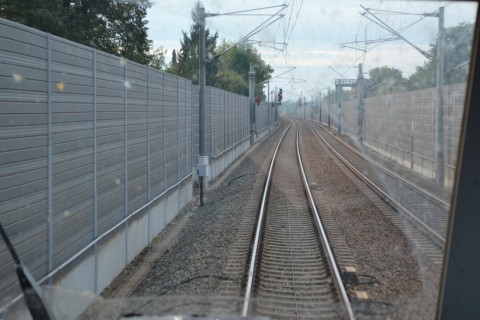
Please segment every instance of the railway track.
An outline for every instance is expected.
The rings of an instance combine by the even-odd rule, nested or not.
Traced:
[[[401,213],[401,216],[391,216],[395,223],[402,228],[409,238],[415,241],[422,251],[436,264],[441,264],[443,260],[443,251],[448,224],[449,206],[447,202],[424,189],[410,182],[372,160],[359,152],[331,134],[322,125],[318,131],[318,124],[308,123],[328,149],[358,177],[362,180],[379,196],[397,211]],[[408,219],[410,225],[414,225],[415,231],[410,227],[406,226],[404,218]]]
[[[245,294],[243,317],[252,314],[269,316],[273,318],[298,319],[341,318],[353,319],[354,315],[329,243],[310,191],[301,160],[299,147],[298,124],[294,133],[290,125],[283,135],[274,153],[265,184],[256,227]],[[258,304],[251,303],[251,297],[257,298]]]

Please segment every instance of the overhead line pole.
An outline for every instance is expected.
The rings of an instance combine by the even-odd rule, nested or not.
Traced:
[[[436,12],[421,14],[426,17],[439,17],[438,28],[437,51],[436,55],[437,71],[436,79],[437,97],[436,124],[436,139],[435,143],[436,159],[436,183],[439,185],[444,186],[444,135],[443,112],[444,96],[443,98],[444,70],[444,12],[445,6],[440,6],[437,14]],[[361,13],[361,15],[400,38],[409,44],[430,60],[434,58],[427,52],[416,46],[405,38],[379,18],[372,13],[371,10],[361,5],[361,6],[365,11],[365,13]],[[367,16],[367,13],[373,16],[377,21]]]
[[[255,80],[255,76],[254,65],[250,63],[249,80],[249,94],[250,116],[250,145],[256,144],[255,143],[255,134],[256,130],[255,125],[256,121],[255,120],[255,103],[254,98]]]
[[[206,17],[212,17],[222,15],[218,13],[214,14],[210,13],[205,13],[205,9],[202,5],[197,8],[197,20],[199,24],[199,157],[197,167],[197,176],[199,177],[200,197],[200,206],[204,206],[204,182],[206,176],[208,176],[209,164],[209,157],[206,152],[205,121],[206,123],[205,104],[206,76],[206,63],[220,56],[238,44],[239,42],[217,55],[212,59],[207,60],[205,56],[205,41],[206,43],[205,33]],[[283,4],[284,5],[265,7],[257,9],[246,10],[235,12],[239,13],[251,11],[279,7],[283,7],[264,22],[258,26],[240,40],[242,41],[250,37],[259,32],[284,16],[279,14],[287,5]],[[266,25],[264,25],[275,16],[280,16]],[[251,122],[250,130],[252,133],[252,121],[255,120],[251,118],[250,122]],[[250,112],[251,117],[255,115]]]
[[[436,180],[437,184],[443,186],[444,184],[444,148],[443,103],[444,98],[443,95],[444,62],[444,7],[440,7],[438,16],[439,20],[438,25],[437,61],[437,114],[436,125],[436,149],[437,157]]]
[[[206,150],[205,146],[206,142],[205,129],[206,116],[205,111],[205,100],[206,78],[205,41],[206,43],[205,34],[205,25],[206,23],[205,8],[200,6],[198,11],[199,19],[199,87],[199,164],[208,165],[208,157],[206,154]],[[200,200],[200,206],[204,207],[204,176],[199,174]],[[207,164],[204,162],[206,157]]]
[[[362,64],[359,64],[357,82],[358,101],[357,114],[358,137],[359,142],[362,146],[363,145],[364,133],[364,102],[363,98],[364,92],[363,79],[364,81],[363,72],[363,68]]]

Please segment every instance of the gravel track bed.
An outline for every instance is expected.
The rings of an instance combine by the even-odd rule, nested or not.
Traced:
[[[329,319],[342,317],[342,306],[339,300],[339,295],[332,281],[332,272],[325,256],[312,214],[309,209],[308,202],[304,189],[296,153],[296,136],[297,124],[293,124],[278,151],[276,163],[274,167],[267,209],[265,215],[256,273],[255,290],[255,296],[262,298],[263,303],[256,308],[255,314],[266,315],[276,319]]]
[[[243,293],[243,281],[258,204],[261,194],[259,190],[263,184],[267,167],[277,141],[280,135],[286,128],[286,121],[282,121],[280,127],[269,136],[259,142],[253,151],[249,151],[245,158],[225,177],[219,177],[222,181],[219,185],[206,190],[205,199],[205,206],[200,208],[198,197],[183,210],[172,223],[188,212],[190,217],[180,232],[173,246],[154,262],[152,268],[133,293],[132,297],[149,296],[228,296],[240,297]],[[159,242],[165,235],[163,231],[159,236]]]
[[[368,318],[419,319],[432,319],[435,315],[435,308],[440,272],[440,266],[432,264],[430,260],[415,254],[416,248],[405,236],[402,222],[391,208],[383,202],[341,163],[333,157],[326,147],[312,148],[313,145],[322,146],[319,140],[312,130],[304,127],[302,131],[302,154],[311,184],[315,183],[317,187],[313,192],[317,204],[321,204],[324,212],[335,221],[352,253],[357,264],[357,273],[369,276],[360,278],[360,282],[372,282],[371,284],[359,285],[355,289],[367,291],[372,300],[378,304],[366,303],[364,317]],[[372,315],[368,311],[373,311],[377,315]]]
[[[122,311],[143,310],[143,314],[157,314],[160,307],[168,313],[199,314],[238,314],[242,306],[243,284],[261,191],[273,150],[288,121],[282,120],[280,127],[243,156],[242,160],[211,184],[213,188],[206,189],[205,207],[199,208],[198,196],[160,233],[155,242],[165,241],[178,224],[184,225],[171,245],[152,265],[151,269],[140,283],[127,302],[114,302],[112,306],[121,315]],[[321,143],[310,129],[305,128],[301,130],[302,155],[314,196],[321,213],[328,222],[329,237],[334,238],[332,247],[345,248],[338,259],[340,265],[355,265],[358,273],[368,276],[359,278],[361,283],[357,285],[347,285],[350,289],[365,290],[376,304],[368,303],[362,305],[361,314],[356,303],[357,319],[434,319],[441,266],[420,254],[415,255],[415,245],[405,237],[405,224],[391,208],[382,201],[342,164],[332,159],[332,155],[326,148],[320,147]],[[126,278],[156,247],[153,243],[123,273]],[[154,297],[146,301],[145,296]]]
[[[331,132],[339,139],[348,145],[384,167],[394,172],[403,178],[424,189],[430,193],[447,202],[451,201],[452,190],[448,188],[444,188],[436,184],[435,180],[430,179],[415,172],[401,164],[388,158],[386,155],[383,155],[367,147],[360,146],[356,140],[348,136],[343,135],[339,135],[332,129]],[[327,129],[327,126],[322,125],[323,128]]]

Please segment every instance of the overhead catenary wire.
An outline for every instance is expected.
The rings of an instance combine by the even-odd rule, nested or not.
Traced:
[[[243,37],[232,45],[223,51],[217,54],[212,58],[209,60],[213,60],[218,58],[230,50],[246,40],[252,36],[258,33],[277,21],[281,19],[285,15],[278,15],[280,12],[284,10],[286,6],[282,4],[282,8],[275,13],[271,15],[271,17],[266,20],[256,27]],[[278,17],[276,19],[272,20],[274,17]]]
[[[374,45],[366,49],[366,52],[361,53],[360,57],[355,60],[347,70],[346,72],[348,72],[351,68],[356,67],[356,66],[361,59],[363,59],[363,64],[365,61],[367,53],[371,51],[381,45],[385,43],[389,36],[390,37],[391,37],[391,33],[385,35],[378,39],[378,42],[374,44],[370,43]],[[402,27],[395,31],[398,33],[402,32],[408,29],[417,24],[428,17],[430,17],[430,15],[423,15],[422,17],[412,22],[407,25]],[[435,14],[438,10],[439,9],[432,11],[431,14]],[[371,9],[374,10],[378,10],[376,9]],[[372,41],[374,40],[370,40],[368,41]],[[448,5],[450,4],[445,4]]]
[[[389,33],[375,40],[366,40],[366,42],[360,41],[361,43],[365,43],[366,51],[361,53],[359,57],[352,63],[350,68],[346,72],[357,65],[359,61],[363,60],[363,63],[365,63],[365,60],[368,53],[386,42],[391,41],[387,39],[392,38],[392,33]],[[397,33],[401,33],[415,25],[419,23],[428,17],[434,16],[438,13],[439,9],[437,9],[430,12],[424,11],[427,12],[419,15],[423,15],[418,19],[396,30]],[[383,11],[387,12],[389,10],[384,10],[377,8],[368,8],[369,10],[376,11]],[[454,1],[449,1],[442,7],[446,7],[454,3]],[[402,12],[400,11],[393,11],[396,12]],[[355,43],[354,41],[350,43]]]
[[[431,60],[433,58],[432,57],[429,53],[422,49],[417,46],[410,41],[408,40],[378,17],[372,13],[371,13],[370,9],[366,8],[361,5],[361,6],[365,11],[365,12],[361,14],[366,18],[395,35],[399,37],[403,40],[409,44],[426,57]],[[369,13],[372,17],[367,16]]]
[[[269,9],[281,7],[284,8],[289,5],[283,4],[282,5],[278,5],[265,7],[250,9],[238,11],[231,12],[225,13],[210,13],[206,14],[206,17],[212,17],[226,15],[234,15],[242,13],[256,11]]]

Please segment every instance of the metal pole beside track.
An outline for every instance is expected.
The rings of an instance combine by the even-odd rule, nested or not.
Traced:
[[[199,157],[201,158],[206,155],[205,140],[205,124],[206,120],[205,109],[205,99],[206,77],[205,45],[205,26],[206,22],[205,15],[205,8],[200,6],[198,11],[199,21],[199,81]],[[199,176],[200,200],[200,207],[204,206],[204,176]]]

